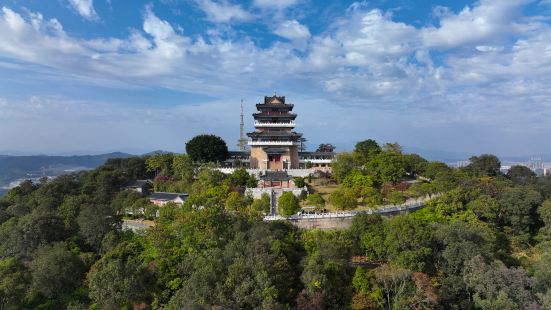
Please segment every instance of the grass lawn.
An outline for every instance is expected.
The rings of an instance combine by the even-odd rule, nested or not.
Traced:
[[[331,205],[330,200],[330,194],[339,188],[339,186],[335,184],[330,184],[324,185],[320,184],[319,180],[312,180],[312,182],[308,184],[308,188],[310,193],[317,193],[321,194],[326,203],[325,208],[331,212],[336,211],[334,207]],[[301,207],[304,207],[308,205],[306,201],[302,201],[301,203]]]

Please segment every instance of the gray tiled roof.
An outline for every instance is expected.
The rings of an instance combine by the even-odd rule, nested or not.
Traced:
[[[285,104],[285,96],[278,96],[274,94],[273,96],[265,96],[264,99],[264,103],[270,103],[275,100],[277,100],[284,104]]]
[[[183,200],[186,200],[189,195],[190,194],[184,193],[179,193],[159,192],[153,192],[149,197],[150,199],[157,200],[162,200],[171,201],[179,197]]]
[[[151,181],[147,180],[136,180],[128,182],[125,186],[128,187],[141,188],[147,185],[147,186],[151,185]]]
[[[277,114],[258,113],[253,113],[253,117],[256,119],[257,118],[293,118],[293,119],[297,117],[297,114],[293,113]]]
[[[337,154],[334,152],[320,152],[314,151],[312,152],[298,152],[299,154],[299,156],[317,155],[325,155],[330,156],[334,156]]]
[[[273,131],[263,130],[265,131],[247,133],[248,136],[253,137],[257,136],[261,136],[286,137],[301,137],[302,133],[293,132],[279,131]]]
[[[290,180],[293,178],[292,177],[288,175],[286,171],[266,171],[266,173],[265,174],[260,176],[261,181],[262,180],[269,181],[285,181]]]

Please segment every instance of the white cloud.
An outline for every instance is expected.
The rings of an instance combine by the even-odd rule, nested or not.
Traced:
[[[144,31],[159,40],[163,40],[168,39],[174,36],[175,34],[174,30],[170,24],[166,21],[160,19],[154,15],[152,11],[148,8],[146,13],[144,22],[143,27]]]
[[[551,84],[551,26],[543,26],[537,31],[533,32],[518,40],[511,46],[507,48],[499,48],[487,53],[474,53],[468,56],[452,55],[448,58],[447,63],[451,77],[462,85],[476,88],[475,93],[491,94],[494,96],[516,98],[523,96],[524,100],[538,96],[543,96],[547,99],[540,98],[541,103],[551,103],[551,91],[545,85]],[[490,83],[492,87],[487,87]]]
[[[477,81],[481,83],[496,78],[485,73],[493,60],[486,60],[477,71],[471,63],[482,62],[484,57],[498,57],[513,47],[480,44],[473,47],[472,54],[461,53],[456,57],[452,54],[446,57],[447,67],[435,66],[431,58],[430,48],[424,45],[424,29],[419,29],[407,24],[393,21],[391,16],[379,10],[365,11],[361,8],[351,10],[320,35],[311,37],[307,27],[294,20],[285,21],[275,30],[279,35],[291,39],[312,38],[301,50],[301,55],[294,53],[292,45],[279,42],[270,47],[261,48],[248,39],[235,40],[223,39],[215,32],[192,39],[176,31],[170,23],[157,17],[148,6],[143,17],[143,31],[133,29],[127,38],[96,38],[88,40],[76,39],[66,34],[57,20],[44,21],[40,14],[30,14],[25,17],[4,7],[0,19],[0,55],[51,67],[80,76],[114,80],[132,85],[152,85],[208,94],[229,92],[236,93],[251,87],[261,88],[283,79],[292,84],[302,84],[314,90],[318,88],[353,100],[364,100],[364,104],[376,105],[382,102],[390,102],[397,107],[414,104],[425,105],[434,103],[424,98],[443,94],[456,84]],[[529,46],[519,39],[514,49],[546,48],[540,45]],[[545,58],[533,57],[538,64],[532,70],[542,70]],[[474,70],[461,70],[460,65]],[[536,28],[532,27],[530,33],[537,33]]]
[[[252,5],[262,8],[268,8],[283,9],[294,5],[298,3],[300,1],[298,0],[254,0]]]
[[[314,113],[321,118],[325,112],[347,115],[347,111],[355,111],[351,121],[335,119],[335,126],[342,129],[364,128],[383,113],[388,120],[408,121],[407,116],[417,120],[411,126],[422,129],[425,135],[439,126],[448,126],[452,135],[462,124],[471,126],[476,123],[499,128],[505,124],[515,124],[520,131],[533,132],[536,127],[528,121],[532,116],[548,134],[551,115],[533,111],[550,111],[551,102],[551,27],[534,19],[516,17],[522,2],[506,2],[483,1],[456,14],[440,8],[440,25],[421,28],[393,20],[391,15],[380,10],[368,10],[362,6],[352,8],[317,35],[311,35],[307,27],[292,19],[282,22],[273,32],[292,40],[308,39],[299,51],[294,50],[294,42],[276,41],[271,45],[262,47],[246,36],[227,38],[214,30],[192,38],[146,8],[141,29],[131,29],[127,37],[81,39],[71,36],[56,19],[46,20],[38,13],[21,14],[5,7],[0,12],[0,56],[6,62],[29,64],[30,71],[53,72],[60,81],[78,79],[85,85],[91,84],[112,87],[167,88],[215,97],[228,98],[277,89],[292,98],[299,93],[306,102],[309,97],[324,97],[323,103],[329,105]],[[181,109],[187,113],[195,113],[197,123],[212,123],[206,111]],[[376,123],[395,135],[408,135],[380,122]],[[153,114],[162,119],[162,114],[175,115],[173,111],[154,110]],[[445,133],[437,129],[431,138],[446,140]],[[218,22],[236,21],[234,17],[219,17]],[[432,52],[450,49],[436,58]],[[0,100],[4,115],[9,110]],[[2,70],[17,70],[3,64]],[[232,124],[224,120],[220,126]],[[223,113],[234,111],[226,107]]]
[[[520,15],[520,8],[530,0],[482,0],[473,7],[465,7],[462,11],[457,14],[450,13],[450,11],[439,7],[440,17],[439,27],[426,27],[422,32],[423,42],[425,46],[435,48],[451,48],[474,44],[485,44],[503,39],[508,34],[515,32],[516,28],[514,18]]]
[[[313,38],[313,42],[310,48],[309,60],[312,65],[321,68],[345,66],[351,66],[368,69],[375,74],[384,74],[388,69],[387,65],[406,65],[403,59],[414,53],[420,46],[418,31],[413,27],[405,24],[392,21],[390,17],[385,15],[379,10],[364,11],[356,10],[334,24],[332,31]]]
[[[503,50],[503,47],[501,46],[494,46],[482,45],[478,45],[480,46],[476,46],[475,49],[481,52],[498,52]]]
[[[116,87],[132,85],[161,87],[208,94],[217,93],[243,93],[253,84],[260,87],[297,70],[300,66],[300,59],[293,54],[293,48],[284,45],[261,49],[248,39],[235,41],[222,39],[215,33],[209,35],[208,41],[201,37],[194,39],[176,32],[168,22],[157,17],[148,7],[144,12],[143,32],[133,28],[127,38],[96,38],[88,40],[78,39],[67,35],[56,20],[46,21],[32,14],[25,17],[5,7],[4,14],[0,13],[0,55],[10,58],[52,68],[59,74],[65,74],[102,85],[112,85]],[[266,81],[259,81],[255,72],[265,72]]]
[[[276,34],[280,36],[291,40],[295,40],[308,39],[311,35],[308,28],[300,23],[296,20],[288,20],[281,23],[274,32]]]
[[[76,12],[78,12],[80,15],[89,20],[94,20],[98,18],[98,17],[93,5],[93,0],[68,0],[70,4]]]
[[[217,2],[210,0],[196,0],[198,5],[207,15],[208,20],[218,23],[227,23],[237,21],[247,21],[253,19],[252,15],[245,10],[239,5],[231,4],[224,0]]]
[[[28,18],[24,19],[21,15],[8,8],[3,7],[0,16],[0,36],[2,43],[0,46],[0,52],[14,58],[32,62],[41,63],[48,59],[52,61],[51,65],[57,63],[64,66],[71,65],[73,59],[78,58],[84,55],[86,51],[80,44],[66,35],[61,25],[56,19],[44,20],[41,14],[29,14]],[[71,55],[71,59],[60,59],[59,54]]]
[[[350,96],[349,100],[363,100],[365,104],[371,105],[390,100],[394,101],[397,106],[403,102],[413,100],[420,87],[424,87],[424,83],[419,83],[419,79],[431,79],[432,69],[423,67],[419,68],[409,62],[408,58],[416,56],[416,52],[421,48],[418,31],[415,27],[392,21],[391,17],[378,10],[364,11],[360,8],[353,8],[347,16],[334,23],[331,31],[313,38],[307,60],[310,70],[315,69],[325,90],[343,96]]]
[[[405,24],[392,21],[389,16],[385,16],[380,10],[372,10],[366,13],[362,12],[353,14],[348,20],[341,25],[336,35],[347,54],[355,53],[362,56],[362,59],[350,59],[350,63],[354,64],[359,60],[358,64],[368,62],[380,62],[381,58],[396,57],[402,57],[409,54],[418,47],[418,35],[415,28]]]

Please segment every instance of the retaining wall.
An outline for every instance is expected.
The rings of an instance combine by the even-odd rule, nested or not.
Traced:
[[[287,169],[283,170],[286,171],[290,176],[295,177],[306,177],[316,172],[317,170],[313,168],[309,168],[311,169]],[[267,171],[263,169],[246,169],[248,173],[257,176],[261,173],[265,171]],[[225,174],[229,174],[233,173],[236,169],[237,168],[215,168]]]
[[[346,229],[350,228],[353,222],[354,216],[350,216],[348,217],[339,217],[317,218],[292,218],[286,219],[290,222],[297,227],[303,229],[322,229],[326,230],[333,229]],[[400,214],[407,213],[415,210],[420,208],[415,208],[417,209],[412,209],[381,213],[376,212],[383,216],[394,216]]]

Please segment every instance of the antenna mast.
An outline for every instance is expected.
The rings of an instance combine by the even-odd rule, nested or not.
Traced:
[[[240,124],[240,137],[238,141],[238,142],[239,151],[245,151],[245,147],[246,141],[244,134],[244,122],[243,103],[243,99],[241,99],[241,105]]]

